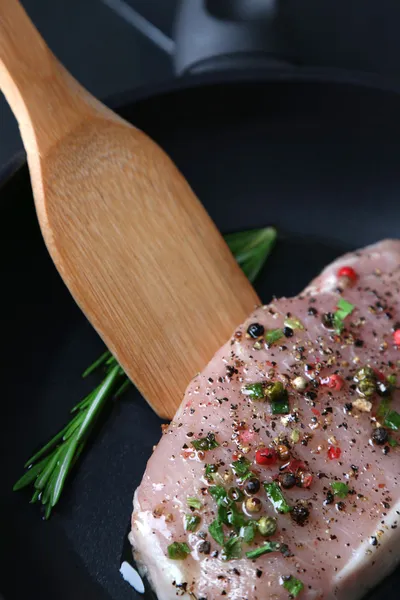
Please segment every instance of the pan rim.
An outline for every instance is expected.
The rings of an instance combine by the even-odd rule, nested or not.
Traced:
[[[103,100],[106,105],[117,112],[127,105],[170,93],[203,87],[210,87],[223,84],[245,84],[269,82],[278,84],[291,82],[347,85],[360,88],[371,89],[400,96],[400,81],[388,76],[368,72],[352,71],[336,68],[304,67],[293,67],[281,69],[262,70],[258,69],[251,70],[217,71],[188,75],[170,80],[166,80],[111,95]],[[0,169],[0,195],[3,188],[27,163],[25,150],[18,150]]]

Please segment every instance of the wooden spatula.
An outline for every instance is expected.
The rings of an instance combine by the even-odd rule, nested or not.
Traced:
[[[257,295],[236,263],[223,239],[186,181],[168,157],[152,140],[108,109],[79,85],[51,53],[17,0],[0,0],[0,85],[18,121],[28,160],[37,213],[46,244],[56,266],[74,298],[129,376],[159,416],[173,418],[188,383],[259,301]]]

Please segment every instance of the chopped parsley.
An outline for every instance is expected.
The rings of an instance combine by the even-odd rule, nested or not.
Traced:
[[[390,411],[391,399],[386,397],[387,398],[383,398],[377,409],[377,416],[380,417],[385,418],[388,414]]]
[[[249,543],[253,542],[257,528],[257,524],[251,521],[241,527],[239,534],[245,543]]]
[[[246,552],[246,557],[250,559],[255,559],[264,554],[274,552],[279,550],[280,548],[280,544],[276,542],[272,542],[268,541],[269,542],[266,542],[261,546],[255,549],[248,552]]]
[[[349,488],[347,484],[341,482],[335,481],[330,483],[333,492],[335,496],[337,496],[342,499],[346,498],[349,492]]]
[[[216,486],[211,486],[208,490],[208,491],[211,495],[219,507],[220,506],[228,506],[232,503],[231,502],[224,487],[219,485],[214,485]]]
[[[276,415],[279,414],[288,414],[290,411],[288,398],[284,399],[286,400],[277,401],[273,401],[270,403],[272,414]]]
[[[232,504],[227,511],[227,517],[228,525],[232,526],[238,533],[241,528],[245,525],[247,521],[243,513],[239,511],[236,507],[236,505],[232,503]]]
[[[188,514],[186,515],[185,516],[185,523],[184,521],[185,530],[193,532],[197,529],[199,525],[201,520],[199,516],[195,515]]]
[[[200,509],[202,508],[202,504],[200,500],[198,498],[194,497],[188,497],[187,499],[187,503],[188,507],[199,510]]]
[[[334,328],[336,333],[339,334],[343,331],[344,327],[344,321],[353,311],[355,307],[354,305],[347,301],[342,298],[340,298],[337,304],[337,309],[333,316],[333,322]]]
[[[279,328],[280,329],[274,329],[267,331],[265,335],[265,339],[267,343],[268,346],[272,345],[284,336],[283,330]]]
[[[283,578],[283,586],[289,593],[293,598],[296,598],[301,592],[304,588],[304,586],[302,582],[298,579],[291,575],[290,576]]]
[[[218,470],[218,466],[214,464],[206,464],[205,467],[205,475],[206,479],[210,482],[212,482],[213,478],[213,476]]]
[[[228,541],[224,544],[223,551],[221,554],[222,559],[226,561],[234,559],[239,559],[242,555],[242,541],[240,537],[236,536],[226,540]]]
[[[264,487],[268,498],[274,507],[277,512],[282,513],[287,513],[291,511],[291,508],[283,495],[281,490],[279,486],[275,481],[271,483],[264,483]]]
[[[398,377],[394,374],[391,374],[387,376],[387,380],[390,385],[392,386],[396,386],[397,378]]]
[[[191,443],[193,447],[197,450],[206,451],[214,449],[218,447],[219,447],[219,443],[216,441],[215,436],[213,433],[208,433],[206,437],[197,439],[192,441]]]
[[[396,411],[392,411],[392,410],[387,413],[385,418],[384,425],[392,430],[397,431],[400,429],[400,414]]]
[[[250,461],[243,457],[232,463],[232,468],[236,476],[243,482],[252,477],[253,473],[250,470]]]
[[[293,329],[304,329],[304,327],[300,320],[299,319],[295,317],[290,317],[292,318],[286,318],[284,322],[284,326]]]
[[[265,394],[264,393],[264,387],[262,383],[251,383],[253,384],[248,384],[244,386],[243,385],[242,391],[246,396],[247,395],[253,400],[260,400],[264,399]]]
[[[174,560],[183,560],[190,554],[190,550],[187,544],[185,543],[174,542],[167,547],[168,557]]]
[[[222,524],[218,519],[216,519],[210,524],[209,528],[209,532],[210,534],[217,543],[222,546],[224,545],[224,534]]]

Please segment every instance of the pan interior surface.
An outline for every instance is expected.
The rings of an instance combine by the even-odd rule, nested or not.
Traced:
[[[400,209],[400,173],[397,165],[400,152],[400,95],[359,86],[301,81],[261,81],[253,83],[197,86],[165,93],[123,106],[120,113],[159,142],[179,166],[223,233],[273,224],[279,229],[279,242],[258,281],[257,289],[265,303],[274,295],[295,295],[328,262],[341,253],[386,237],[399,237]],[[126,600],[140,597],[121,578],[118,569],[135,487],[139,484],[152,447],[160,438],[160,421],[134,389],[109,409],[106,420],[99,424],[97,436],[65,490],[64,496],[49,522],[42,522],[37,507],[28,504],[29,495],[10,491],[28,456],[66,422],[69,410],[93,385],[93,381],[82,381],[79,374],[101,353],[103,346],[70,297],[47,255],[35,217],[27,169],[23,167],[1,188],[2,233],[0,237],[2,268],[1,318],[3,394],[0,424],[0,443],[2,447],[0,565],[0,591],[7,600],[21,600],[27,596],[44,600]],[[371,593],[371,600],[395,600],[400,578],[400,570]]]

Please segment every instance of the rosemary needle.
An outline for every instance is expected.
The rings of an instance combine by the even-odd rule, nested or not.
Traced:
[[[123,370],[109,351],[105,352],[85,370],[82,377],[86,377],[101,369],[105,369],[105,375],[101,383],[71,409],[72,417],[68,424],[24,464],[26,471],[13,487],[14,492],[33,484],[34,492],[30,503],[41,503],[44,508],[44,515],[47,520],[52,510],[59,500],[69,474],[84,450],[94,425],[107,401],[112,398],[119,398],[131,384]],[[225,235],[225,240],[248,279],[253,282],[264,264],[276,240],[276,231],[272,228],[262,228]]]

